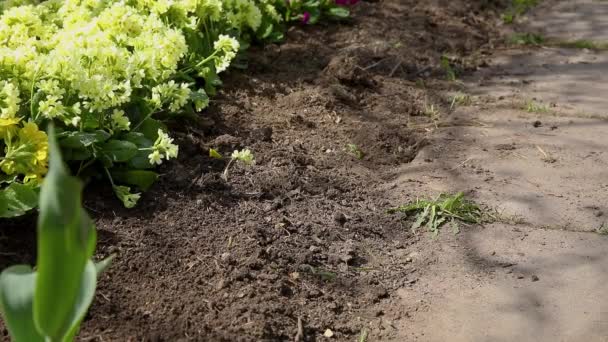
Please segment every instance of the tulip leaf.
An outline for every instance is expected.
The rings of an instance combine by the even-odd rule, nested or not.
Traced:
[[[33,305],[33,315],[36,328],[40,333],[54,341],[59,341],[72,330],[74,311],[82,305],[83,298],[81,291],[83,284],[82,274],[86,272],[86,268],[93,253],[96,241],[96,234],[93,223],[81,206],[82,184],[80,180],[69,175],[62,161],[58,145],[55,140],[54,131],[51,126],[49,133],[50,168],[42,187],[40,195],[40,214],[38,220],[38,237],[37,274]]]
[[[39,334],[35,328],[32,314],[34,293],[36,275],[30,266],[22,265],[16,265],[5,269],[0,275],[0,309],[5,324],[13,341],[16,342],[44,342],[44,337]]]

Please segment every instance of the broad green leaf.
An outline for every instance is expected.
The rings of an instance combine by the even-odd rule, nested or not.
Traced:
[[[60,151],[54,133],[54,129],[50,126],[49,133],[50,169],[42,186],[40,197],[40,213],[38,219],[37,278],[34,295],[33,310],[34,322],[39,332],[54,341],[59,341],[70,331],[75,309],[78,305],[79,293],[82,286],[82,274],[94,251],[96,240],[96,233],[93,223],[81,206],[82,183],[76,178],[69,175],[62,161]]]
[[[65,160],[72,161],[83,161],[88,160],[93,156],[92,152],[88,149],[76,149],[64,148],[63,151]]]
[[[136,131],[143,133],[146,138],[154,142],[158,137],[158,130],[161,129],[166,132],[166,126],[159,121],[151,118],[147,118]]]
[[[150,164],[148,156],[151,152],[152,151],[140,150],[127,164],[130,168],[142,170],[154,168],[154,165]]]
[[[13,183],[0,192],[0,217],[5,218],[9,218],[23,215],[28,211],[36,207],[38,203],[38,195],[36,191],[29,186],[18,183]]]
[[[137,154],[138,150],[137,146],[133,143],[128,141],[120,140],[114,140],[109,140],[109,141],[102,145],[102,151],[109,157],[112,162],[124,162],[128,161],[133,158]]]
[[[67,148],[80,149],[91,146],[95,143],[101,143],[106,141],[110,138],[110,134],[102,130],[98,130],[94,132],[80,132],[76,131],[70,132],[66,132],[62,133],[62,137],[59,141],[60,147]]]
[[[147,148],[153,146],[153,140],[146,138],[146,137],[143,133],[137,132],[130,132],[121,136],[121,140],[125,140],[130,142],[136,145],[137,147],[142,148]],[[158,137],[156,136],[155,140]]]
[[[138,169],[140,170],[153,168],[153,165],[150,164],[148,156],[152,151],[147,150],[138,150],[137,154],[132,158],[128,161],[128,166],[134,169]],[[143,133],[137,132],[129,132],[122,137],[122,139],[129,141],[135,144],[140,149],[149,148],[153,146],[153,141],[145,137]],[[155,132],[156,136],[157,136],[157,131]]]
[[[17,265],[5,269],[0,275],[0,309],[5,323],[13,342],[43,342],[44,338],[36,331],[32,313],[36,275],[30,266],[22,265]]]
[[[116,171],[113,171],[112,174],[113,179],[119,183],[123,183],[136,186],[144,191],[148,190],[151,185],[158,179],[158,174],[152,171],[140,170],[120,170]]]

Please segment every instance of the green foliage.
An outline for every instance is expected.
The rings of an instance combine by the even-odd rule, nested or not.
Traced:
[[[364,158],[365,154],[357,145],[353,144],[348,144],[347,147],[349,152],[353,155],[358,159],[360,160]]]
[[[448,57],[444,55],[444,56],[441,57],[441,59],[440,63],[443,70],[445,71],[447,80],[452,82],[457,80],[457,75],[455,70],[454,70]]]
[[[62,161],[60,149],[51,126],[49,131],[50,169],[41,189],[40,198],[40,211],[37,228],[37,261],[36,272],[28,265],[18,265],[7,268],[0,275],[0,310],[12,339],[17,342],[56,341],[62,342],[73,340],[86,313],[94,297],[98,273],[109,265],[109,258],[96,266],[91,260],[96,244],[96,231],[93,223],[81,205],[82,182],[77,178],[70,176]]]
[[[538,4],[541,0],[512,0],[511,5],[508,10],[504,13],[502,17],[505,24],[512,24],[518,16],[525,14],[529,10]]]
[[[451,97],[451,101],[450,108],[451,110],[455,108],[457,106],[468,106],[470,105],[474,102],[469,94],[459,92]]]
[[[608,235],[608,224],[604,223],[602,223],[602,225],[598,228],[596,230],[597,233],[601,235]]]
[[[535,101],[531,99],[527,101],[526,101],[524,105],[524,110],[525,110],[530,113],[547,113],[550,111],[549,107],[545,104],[538,102]]]
[[[325,18],[336,20],[344,20],[350,18],[350,9],[347,7],[354,4],[358,1],[346,0],[300,0],[296,1],[274,0],[273,4],[283,16],[285,22],[294,22],[292,21],[302,22],[306,24],[316,24],[320,19]]]
[[[601,51],[608,50],[608,43],[602,42],[598,42],[590,40],[572,40],[574,41],[569,41],[557,42],[556,45],[561,47],[568,48],[583,49],[587,49]]]
[[[9,218],[22,215],[37,206],[38,196],[36,190],[29,186],[18,183],[12,183],[2,191],[0,191],[0,218]]]
[[[457,221],[468,223],[481,223],[484,218],[483,212],[479,206],[470,200],[465,199],[464,194],[461,192],[454,195],[444,194],[440,194],[435,200],[422,200],[418,199],[412,203],[388,210],[389,213],[395,213],[400,212],[409,215],[414,214],[415,220],[411,227],[414,232],[420,227],[424,227],[435,236],[438,235],[440,227],[447,224],[452,227],[453,231],[456,233],[460,230]]]

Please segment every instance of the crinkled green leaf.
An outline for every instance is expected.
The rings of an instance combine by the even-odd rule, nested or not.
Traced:
[[[12,183],[6,188],[0,191],[0,217],[4,218],[8,218],[20,216],[24,214],[38,205],[38,194],[32,187],[18,183]]]
[[[96,143],[101,143],[107,141],[111,137],[109,133],[101,130],[98,130],[94,132],[78,132],[80,131],[65,132],[61,134],[62,137],[59,141],[59,145],[63,148],[81,149],[92,145]]]
[[[113,162],[126,162],[135,157],[138,151],[138,147],[133,143],[128,141],[111,139],[102,145],[102,150],[105,155]]]
[[[147,149],[153,146],[153,141],[146,137],[143,133],[137,132],[130,132],[121,137],[125,140],[133,143],[140,149],[135,156],[128,161],[128,165],[130,168],[142,170],[149,169],[154,167],[149,161],[148,155],[152,152]],[[155,136],[159,135],[156,131]]]

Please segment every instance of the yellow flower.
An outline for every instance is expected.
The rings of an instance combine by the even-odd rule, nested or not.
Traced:
[[[45,132],[39,130],[37,124],[30,122],[25,124],[19,132],[19,140],[21,144],[28,144],[34,148],[33,152],[35,160],[33,164],[32,172],[33,170],[37,174],[46,173],[48,161],[48,138]]]
[[[17,118],[0,118],[0,139],[7,139],[10,135],[10,137],[14,136],[18,128],[17,125],[21,119]]]
[[[47,171],[48,159],[48,144],[47,135],[42,131],[40,131],[35,123],[30,122],[25,124],[18,132],[16,141],[5,141],[6,145],[6,153],[3,160],[0,163],[0,169],[7,174],[21,174],[26,175],[27,180],[40,180]]]

